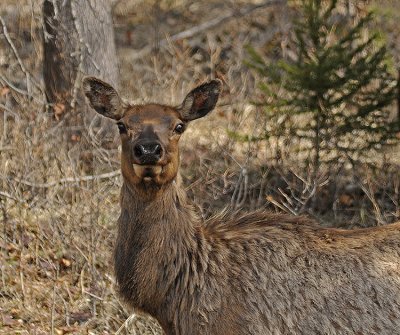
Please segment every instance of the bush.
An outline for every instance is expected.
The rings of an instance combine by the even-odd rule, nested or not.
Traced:
[[[269,125],[273,128],[265,132],[264,139],[273,136],[286,136],[304,141],[302,146],[312,157],[313,172],[315,176],[322,161],[328,162],[337,160],[354,162],[369,155],[374,151],[381,151],[383,146],[397,143],[396,134],[399,130],[399,122],[390,119],[390,111],[396,95],[396,82],[391,72],[388,53],[377,33],[369,33],[368,27],[373,17],[370,12],[358,18],[351,18],[347,15],[340,14],[338,0],[302,0],[300,8],[300,17],[295,21],[292,40],[294,53],[292,57],[273,63],[267,62],[253,49],[249,47],[250,59],[248,64],[262,76],[259,86],[265,98],[261,103],[270,119]]]

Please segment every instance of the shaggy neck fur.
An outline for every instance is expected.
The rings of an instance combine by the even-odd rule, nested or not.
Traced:
[[[115,257],[116,276],[121,294],[130,305],[154,316],[168,335],[180,335],[315,334],[397,334],[400,327],[399,311],[400,307],[400,267],[399,263],[400,245],[400,223],[362,230],[346,230],[322,228],[305,218],[265,212],[253,212],[241,215],[234,213],[230,216],[217,216],[203,223],[195,214],[179,184],[174,182],[154,192],[152,199],[125,183],[122,190],[122,212],[120,217]]]
[[[193,274],[193,264],[197,263],[196,258],[200,257],[199,247],[204,239],[199,219],[195,213],[193,207],[188,203],[185,192],[179,185],[181,183],[175,181],[154,192],[152,197],[146,199],[136,188],[124,183],[121,195],[121,205],[122,209],[118,224],[118,236],[115,255],[115,269],[120,293],[129,304],[157,317],[164,329],[174,329],[172,322],[176,317],[175,313],[179,308],[176,296],[182,296],[182,292],[187,288],[189,279]]]

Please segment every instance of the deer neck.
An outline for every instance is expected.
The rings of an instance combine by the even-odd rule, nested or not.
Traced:
[[[156,192],[152,199],[145,198],[134,188],[124,183],[121,196],[121,205],[122,209],[118,227],[118,236],[115,255],[115,269],[121,295],[128,301],[150,313],[157,314],[157,305],[159,309],[171,290],[176,290],[175,284],[178,276],[182,276],[188,270],[187,261],[195,252],[201,231],[200,220],[186,198],[186,194],[177,178],[172,182]]]

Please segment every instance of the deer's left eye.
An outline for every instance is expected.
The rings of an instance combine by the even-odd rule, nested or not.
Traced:
[[[182,134],[183,133],[185,129],[185,125],[182,123],[180,123],[176,125],[174,129],[174,132],[178,134]]]
[[[122,122],[118,122],[117,124],[120,134],[126,133],[127,131],[126,127]]]

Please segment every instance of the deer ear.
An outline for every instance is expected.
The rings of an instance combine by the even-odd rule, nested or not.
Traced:
[[[94,77],[83,77],[82,85],[84,93],[88,99],[92,108],[98,113],[106,117],[113,119],[118,120],[122,117],[123,109],[123,104],[121,99],[115,89],[110,85]]]
[[[218,79],[201,85],[192,90],[186,97],[181,105],[178,109],[181,118],[185,121],[190,121],[195,119],[200,118],[206,115],[212,110],[213,110],[217,102],[222,86],[222,82]]]

